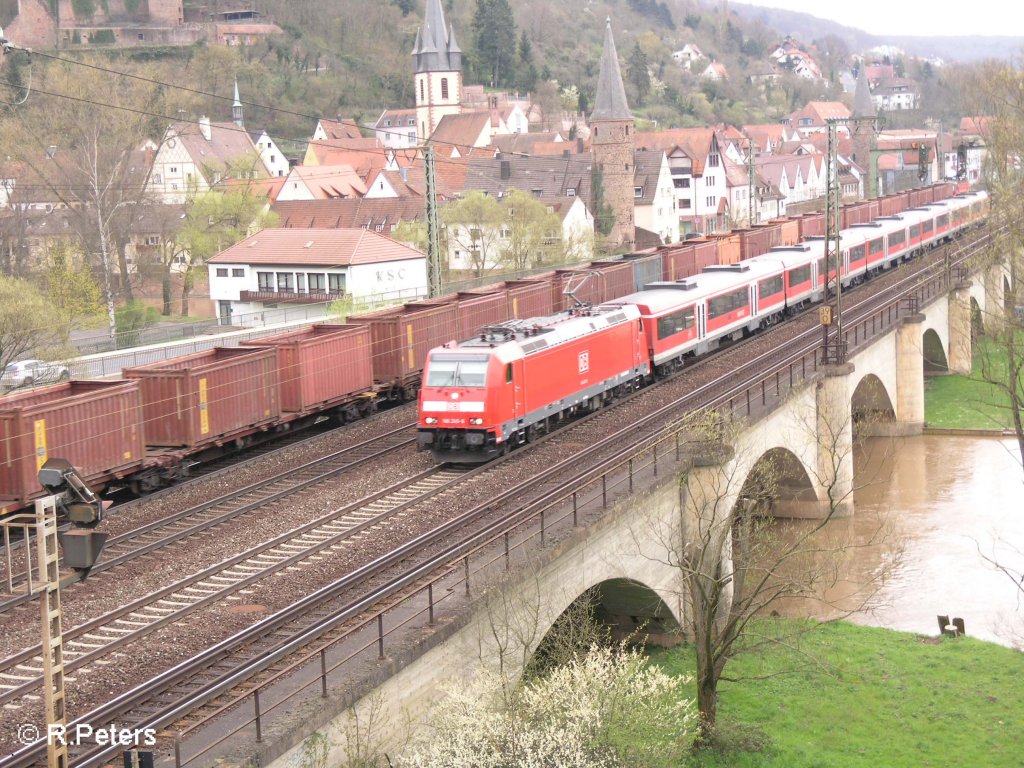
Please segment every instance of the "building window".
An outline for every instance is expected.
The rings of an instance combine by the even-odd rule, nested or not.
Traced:
[[[634,197],[637,198],[642,198],[643,196],[643,187],[635,187],[634,190]]]
[[[575,188],[570,187],[566,189],[566,196],[569,197],[574,197],[576,196],[576,192]]]
[[[258,286],[259,290],[265,290],[272,291],[274,287],[273,282],[273,273],[269,272],[257,272],[258,282]]]
[[[326,289],[326,277],[324,273],[309,273],[307,276],[310,292],[324,292]]]
[[[410,117],[409,119],[408,117],[407,125],[411,127],[415,126],[414,120],[415,119]]]
[[[343,293],[345,289],[345,274],[328,274],[328,287],[331,293]]]
[[[448,99],[449,95],[448,82],[448,78],[441,78],[441,95],[442,99]]]
[[[384,121],[385,128],[386,127],[390,127],[391,125],[391,121],[392,120],[388,119]]]
[[[148,235],[145,239],[145,245],[150,246],[158,246],[160,243],[160,239],[159,235]]]
[[[153,182],[156,184],[161,184],[162,182],[162,175],[158,173],[153,175]]]
[[[244,268],[232,268],[232,277],[241,278],[245,276],[245,272]]]
[[[216,268],[216,277],[228,277],[228,268]]]
[[[306,277],[305,273],[296,273],[296,287],[298,292],[305,292]]]
[[[420,83],[420,99],[421,103],[425,101],[425,95],[424,82],[421,78]]]
[[[176,167],[170,167],[170,171],[173,175],[174,174],[178,173],[178,168]]]
[[[277,283],[279,291],[289,291],[293,290],[293,273],[277,273]]]
[[[413,131],[412,131],[408,133],[408,140],[411,142],[415,142],[416,136],[415,132]]]

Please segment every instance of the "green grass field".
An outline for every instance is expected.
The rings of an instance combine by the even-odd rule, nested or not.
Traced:
[[[925,383],[925,419],[928,427],[939,428],[1000,430],[1012,426],[1007,395],[994,385],[982,379],[983,361],[988,360],[989,376],[1006,377],[1006,359],[1001,359],[999,347],[985,337],[980,337],[976,343],[972,377],[953,375],[929,377]]]
[[[719,728],[722,747],[666,764],[705,768],[815,768],[857,766],[880,768],[959,765],[992,768],[1024,765],[1024,699],[1020,680],[1024,679],[1024,653],[968,638],[923,638],[916,635],[836,623],[811,632],[801,637],[798,648],[738,656],[726,667],[726,675],[746,680],[720,684]],[[654,661],[671,673],[693,673],[692,648],[682,647],[653,654]]]

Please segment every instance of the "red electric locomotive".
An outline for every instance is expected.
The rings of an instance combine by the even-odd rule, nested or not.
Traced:
[[[639,387],[651,371],[638,309],[634,306],[572,309],[549,317],[510,321],[482,329],[478,337],[459,343],[452,342],[430,351],[419,396],[419,447],[430,450],[440,462],[481,463],[544,432],[565,417],[580,410],[592,410],[619,393]]]

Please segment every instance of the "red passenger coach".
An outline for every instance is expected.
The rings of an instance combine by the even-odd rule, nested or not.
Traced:
[[[651,371],[636,306],[584,308],[566,311],[550,317],[510,321],[484,329],[478,338],[433,349],[428,358],[419,397],[419,447],[430,450],[439,461],[470,463],[485,462],[511,446],[528,442],[574,412],[595,409],[617,394],[638,387]]]

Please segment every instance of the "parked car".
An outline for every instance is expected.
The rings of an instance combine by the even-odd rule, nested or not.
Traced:
[[[31,359],[15,362],[7,365],[0,377],[0,390],[4,391],[22,387],[32,386],[36,384],[47,384],[66,381],[70,378],[70,370],[62,363]]]

